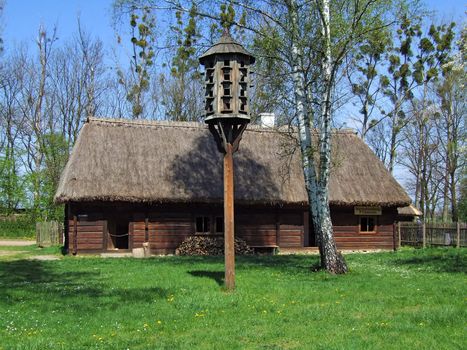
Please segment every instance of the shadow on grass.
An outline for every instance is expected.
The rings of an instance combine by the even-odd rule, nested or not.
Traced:
[[[236,270],[251,270],[269,268],[284,272],[290,272],[294,274],[298,272],[304,272],[308,273],[319,265],[319,256],[293,255],[276,255],[272,256],[245,255],[241,256],[236,256]],[[157,261],[157,264],[162,263],[166,263],[171,265],[184,264],[191,264],[204,265],[205,269],[199,271],[209,272],[210,271],[215,271],[214,266],[223,266],[224,262],[224,256],[178,256],[168,259],[164,258]],[[208,277],[206,276],[197,276],[200,277]]]
[[[458,273],[467,273],[467,258],[465,252],[467,250],[459,251],[452,248],[431,248],[433,249],[417,250],[410,256],[396,259],[392,262],[397,265],[406,265],[413,268],[437,272]]]
[[[103,276],[99,271],[76,271],[73,267],[65,268],[56,263],[36,260],[17,260],[13,261],[0,262],[0,305],[6,305],[13,304],[27,300],[43,308],[45,312],[52,307],[63,307],[93,314],[103,307],[113,309],[121,304],[132,303],[146,304],[153,303],[154,299],[164,299],[170,294],[170,290],[156,286],[133,288],[112,288],[115,284],[107,280],[107,275]]]
[[[195,277],[208,278],[210,278],[214,280],[219,286],[223,286],[224,282],[224,272],[220,271],[207,271],[197,270],[195,271],[188,271],[189,274]]]

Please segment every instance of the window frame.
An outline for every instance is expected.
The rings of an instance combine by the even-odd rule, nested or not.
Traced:
[[[202,215],[196,215],[195,218],[194,222],[195,230],[195,234],[202,235],[212,234],[212,229],[211,225],[212,225],[210,216]],[[198,220],[201,219],[203,228],[204,228],[204,231],[198,231]],[[208,226],[207,228],[203,226]],[[205,225],[206,223],[207,220],[207,225]]]
[[[216,216],[218,215],[214,216],[214,222],[213,220],[214,226],[214,234],[223,234],[224,232],[224,217],[222,216]],[[222,229],[220,232],[218,229],[218,220],[220,220],[221,225],[220,225]]]
[[[377,232],[378,221],[377,218],[379,216],[373,215],[360,215],[362,216],[358,216],[358,229],[360,234],[376,234]],[[373,219],[373,226],[374,226],[372,231],[366,231],[362,230],[362,219],[364,218],[369,219]],[[368,227],[368,220],[367,222],[367,229]]]
[[[196,214],[193,216],[194,234],[197,235],[224,235],[224,217],[221,215],[216,215]],[[207,230],[205,226],[204,231],[198,231],[198,221],[199,219],[203,220],[203,227],[207,220],[209,228],[208,226]],[[218,231],[218,220],[222,221],[222,231]]]

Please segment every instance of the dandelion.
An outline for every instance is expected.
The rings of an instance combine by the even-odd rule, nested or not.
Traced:
[[[159,325],[163,323],[162,322],[161,320],[157,320],[157,322],[155,322]]]

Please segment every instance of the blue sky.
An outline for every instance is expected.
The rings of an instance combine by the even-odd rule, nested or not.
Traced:
[[[65,39],[70,37],[76,32],[77,24],[77,17],[80,16],[82,25],[86,30],[94,36],[99,36],[107,45],[115,43],[114,31],[111,26],[111,8],[112,0],[6,0],[6,5],[1,20],[4,41],[7,48],[23,42],[29,43],[33,41],[37,34],[38,29],[41,24],[50,29],[56,25],[58,29],[58,37]]]
[[[77,16],[79,15],[84,28],[94,36],[99,36],[105,43],[108,48],[115,44],[115,36],[111,24],[111,12],[112,0],[5,0],[6,4],[3,15],[0,21],[3,32],[3,37],[7,48],[22,42],[32,42],[36,35],[39,25],[43,24],[46,28],[52,28],[55,24],[58,29],[58,37],[64,39],[69,37],[76,31],[77,23]],[[459,0],[427,0],[428,7],[438,11],[443,19],[450,19],[465,20],[465,13],[467,1]]]
[[[40,25],[44,25],[49,30],[57,25],[59,41],[66,40],[76,33],[77,25],[77,17],[80,16],[83,28],[94,37],[98,37],[103,41],[108,54],[117,45],[114,31],[112,27],[112,0],[4,0],[6,4],[3,15],[0,19],[0,31],[7,52],[15,46],[24,43],[28,46],[33,43]],[[446,21],[454,19],[458,22],[466,23],[467,0],[426,0],[428,7],[438,12],[438,17]],[[397,177],[404,182],[402,174],[399,173]]]

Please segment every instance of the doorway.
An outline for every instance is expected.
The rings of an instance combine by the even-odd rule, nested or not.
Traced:
[[[309,215],[308,232],[308,242],[307,246],[310,247],[316,247],[317,245],[316,234],[315,236],[313,221],[311,217],[311,215]]]
[[[123,250],[129,249],[129,219],[124,217],[117,218],[115,217],[108,220],[108,229],[107,246],[107,250],[116,250],[125,249]]]

